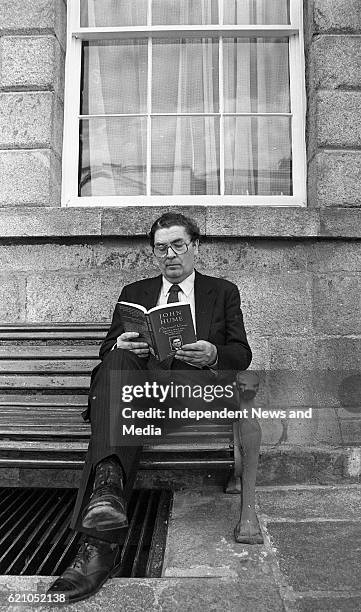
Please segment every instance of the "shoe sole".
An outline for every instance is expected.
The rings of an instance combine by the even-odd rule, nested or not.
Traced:
[[[97,594],[108,580],[113,577],[118,573],[119,569],[121,566],[121,562],[119,562],[110,572],[108,576],[101,583],[95,590],[90,593],[86,595],[81,596],[72,598],[68,598],[65,602],[59,602],[60,605],[66,605],[75,603],[86,600],[93,596]],[[66,594],[64,593],[64,594],[66,598]]]

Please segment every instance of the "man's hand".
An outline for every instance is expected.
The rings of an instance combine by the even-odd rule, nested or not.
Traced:
[[[144,358],[149,356],[149,345],[145,342],[136,342],[135,339],[139,336],[139,332],[123,332],[117,339],[117,348],[125,349],[129,350],[134,353],[140,357]]]
[[[201,367],[214,364],[217,358],[217,350],[216,346],[205,340],[198,340],[197,342],[183,345],[181,349],[177,350],[175,357],[180,360]]]

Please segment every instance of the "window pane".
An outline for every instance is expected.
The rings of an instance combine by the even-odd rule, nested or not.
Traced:
[[[246,38],[230,39],[226,38],[224,42],[224,104],[225,112],[290,112],[289,80],[288,39],[252,39]]]
[[[96,41],[83,43],[83,69],[81,114],[128,113],[142,113],[146,111],[147,63],[147,40],[128,40],[124,41]]]
[[[164,112],[168,113],[183,112],[217,112],[219,104],[218,99],[218,43],[208,39],[183,39],[179,40],[155,40],[153,44],[152,112]]]
[[[184,117],[178,118],[158,117],[152,119],[152,174],[151,179],[153,195],[188,195],[219,194],[219,119],[211,117]]]
[[[256,24],[290,24],[289,5],[289,0],[224,0],[224,24],[235,24],[239,25]]]
[[[225,117],[224,122],[225,164],[225,193],[236,195],[292,195],[291,119],[287,117]]]
[[[101,196],[134,195],[145,194],[146,188],[146,118],[94,118],[80,121],[80,145],[79,196]]]
[[[82,27],[125,26],[145,25],[147,21],[147,0],[80,0],[80,22]]]
[[[158,25],[160,24],[165,25],[179,24],[192,25],[218,23],[218,0],[153,0],[152,7],[152,23]]]

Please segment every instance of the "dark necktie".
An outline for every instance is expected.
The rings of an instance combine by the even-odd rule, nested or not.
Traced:
[[[168,304],[171,303],[178,302],[178,293],[181,289],[178,284],[172,284],[169,290],[169,293],[167,302]]]

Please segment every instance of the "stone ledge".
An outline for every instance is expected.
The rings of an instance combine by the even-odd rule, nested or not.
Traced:
[[[26,207],[20,209],[17,207],[11,207],[0,210],[0,238],[48,237],[97,236],[101,236],[101,210],[97,209],[69,209],[53,207]]]
[[[229,207],[193,207],[176,209],[196,218],[204,235],[210,237],[296,238],[361,238],[361,208],[326,208],[322,209],[286,207]],[[152,221],[169,208],[150,207],[95,208],[25,207],[14,206],[0,209],[0,238],[22,238],[45,237],[52,238],[82,236],[116,237],[145,236],[149,230]]]

